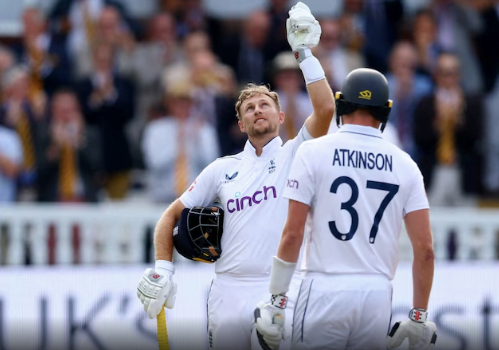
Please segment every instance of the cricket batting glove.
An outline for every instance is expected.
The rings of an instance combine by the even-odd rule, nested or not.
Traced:
[[[409,350],[429,350],[434,347],[437,337],[437,329],[435,323],[426,321],[427,317],[427,312],[422,309],[417,309],[413,308],[409,314],[409,320],[405,321],[400,321],[394,324],[387,338],[387,347],[390,349],[396,348],[401,345],[405,338],[408,338],[409,342]]]
[[[263,350],[278,350],[280,342],[284,337],[285,308],[286,308],[288,298],[284,295],[272,295],[270,303],[260,302],[254,312],[258,340]]]
[[[300,55],[304,49],[310,49],[318,45],[321,34],[321,28],[319,23],[311,13],[307,5],[299,1],[295,6],[293,6],[289,12],[289,17],[286,22],[287,38],[292,50],[295,54],[295,58],[300,62],[307,57],[300,57]]]
[[[157,265],[155,270],[149,268],[144,272],[137,288],[137,296],[141,301],[150,319],[156,318],[163,308],[165,306],[170,309],[174,308],[177,290],[177,284],[171,280],[174,272],[173,264],[170,261],[170,265],[167,265],[160,268]]]

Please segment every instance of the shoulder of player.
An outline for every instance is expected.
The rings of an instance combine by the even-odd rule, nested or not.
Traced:
[[[238,153],[238,154],[220,157],[214,160],[210,165],[214,167],[221,168],[225,167],[226,166],[230,166],[243,160],[242,153]]]

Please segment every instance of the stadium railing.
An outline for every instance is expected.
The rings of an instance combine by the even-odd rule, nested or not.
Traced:
[[[155,225],[167,205],[136,205],[116,203],[106,203],[95,205],[46,205],[24,204],[0,206],[0,264],[4,265],[105,264],[131,264],[152,262],[154,249],[152,238]],[[499,258],[499,210],[467,208],[435,208],[431,210],[432,228],[434,236],[435,252],[437,260],[494,260]],[[400,239],[400,261],[412,259],[412,249],[406,233],[402,232]],[[175,263],[190,263],[190,261],[176,256]]]

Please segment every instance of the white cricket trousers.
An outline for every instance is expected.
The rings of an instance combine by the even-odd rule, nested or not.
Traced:
[[[386,338],[389,330],[391,314],[392,284],[386,276],[380,275],[329,275],[318,273],[307,273],[301,285],[293,316],[293,331],[291,349],[296,350],[326,349],[337,350],[386,350]]]
[[[258,342],[254,322],[254,311],[259,301],[270,301],[269,285],[271,277],[236,277],[225,274],[217,274],[212,284],[208,299],[208,337],[210,349],[217,350],[262,350]],[[290,348],[293,308],[301,279],[299,274],[295,274],[288,293],[288,302],[286,310],[286,327],[288,335],[287,339],[281,343],[280,350],[286,350]]]

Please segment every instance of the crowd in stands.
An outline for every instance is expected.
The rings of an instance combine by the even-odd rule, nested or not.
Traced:
[[[287,44],[285,24],[289,8],[288,0],[268,0],[268,6],[247,15],[244,19],[216,19],[207,15],[200,0],[158,0],[159,11],[149,19],[134,18],[123,4],[115,0],[56,0],[48,12],[35,7],[25,7],[22,16],[23,31],[20,37],[0,37],[0,202],[92,202],[133,200],[133,194],[142,193],[149,202],[168,203],[185,190],[200,172],[216,158],[242,151],[247,136],[239,130],[234,105],[239,91],[247,83],[267,84],[279,93],[286,120],[280,129],[283,142],[294,136],[312,110],[301,72]],[[476,205],[478,198],[499,198],[499,0],[430,0],[428,5],[408,12],[402,0],[343,0],[343,11],[332,18],[313,12],[322,25],[322,38],[314,53],[321,62],[333,91],[340,91],[343,80],[351,70],[362,67],[375,68],[386,75],[394,103],[386,133],[417,162],[424,176],[430,203],[443,206]]]

